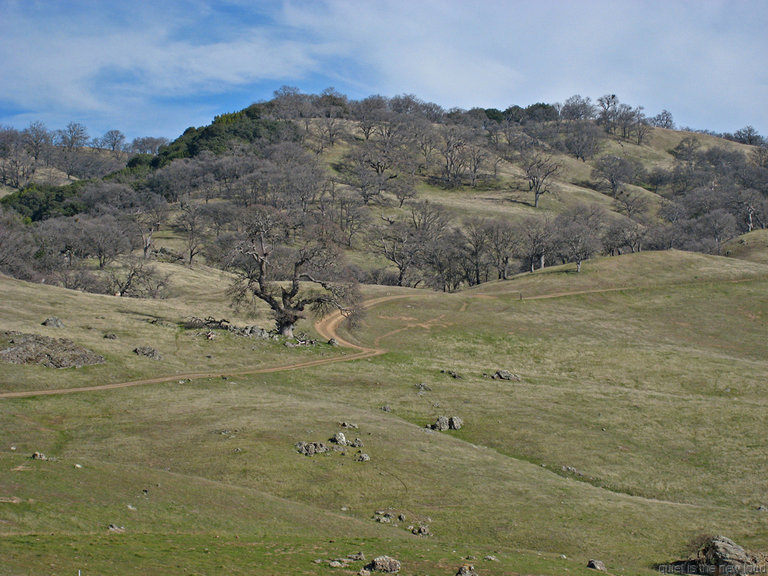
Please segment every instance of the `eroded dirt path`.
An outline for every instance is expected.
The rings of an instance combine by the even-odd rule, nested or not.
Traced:
[[[408,323],[403,327],[378,336],[374,340],[373,349],[342,339],[336,332],[344,317],[340,312],[336,312],[316,322],[315,329],[322,338],[329,340],[333,338],[341,346],[355,351],[355,353],[279,366],[255,368],[236,371],[225,371],[178,373],[151,378],[84,387],[8,392],[0,393],[0,399],[70,394],[114,389],[184,380],[242,376],[258,374],[273,373],[369,358],[383,354],[387,351],[378,347],[380,340],[406,330],[417,327],[428,329],[433,322],[443,320],[443,316],[430,320],[426,323]],[[571,296],[617,292],[637,288],[649,288],[624,286],[587,290],[580,290],[527,296],[520,293],[520,300],[534,300],[553,299]],[[413,293],[379,297],[365,301],[362,306],[366,310],[388,301],[415,297]],[[497,295],[476,294],[466,294],[467,299],[496,299]],[[470,305],[466,300],[457,312],[465,312]],[[753,277],[728,281],[735,283],[752,281]],[[686,283],[681,285],[694,285],[698,283]]]
[[[348,341],[338,336],[336,332],[344,317],[339,311],[322,319],[315,324],[315,328],[322,338],[329,340],[333,337],[339,345],[356,351],[354,353],[279,366],[255,368],[235,371],[198,372],[178,373],[151,378],[112,383],[93,386],[56,389],[17,391],[0,393],[0,399],[58,395],[98,391],[185,380],[240,376],[280,372],[342,362],[347,362],[371,357],[383,354],[387,351],[379,348],[367,348]],[[363,303],[363,307],[367,309],[384,302],[396,299],[409,297],[413,295],[393,295],[369,300]]]

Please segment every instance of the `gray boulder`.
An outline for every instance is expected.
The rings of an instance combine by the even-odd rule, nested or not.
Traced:
[[[439,416],[434,424],[430,426],[433,430],[442,431],[448,430],[450,427],[449,419],[444,416]]]
[[[134,348],[133,352],[138,355],[147,357],[154,360],[158,360],[162,359],[162,355],[155,349],[151,347],[147,346],[139,346],[141,347]]]
[[[698,551],[696,560],[701,564],[717,567],[721,573],[742,574],[748,574],[757,573],[761,563],[759,558],[725,536],[715,536],[705,541]]]
[[[368,564],[365,568],[370,571],[389,573],[397,573],[401,568],[401,563],[394,558],[385,555],[374,558],[372,562]]]
[[[587,564],[587,568],[599,571],[601,571],[605,572],[606,568],[603,562],[599,560],[591,559],[590,559]]]
[[[495,374],[491,377],[494,379],[504,380],[511,381],[519,381],[521,380],[520,376],[511,372],[507,370],[502,369],[495,372]]]
[[[340,446],[347,446],[348,444],[347,440],[343,432],[337,432],[330,441]]]
[[[307,442],[301,441],[295,445],[298,452],[306,456],[314,456],[312,455],[328,452],[328,447],[324,444],[320,442]]]

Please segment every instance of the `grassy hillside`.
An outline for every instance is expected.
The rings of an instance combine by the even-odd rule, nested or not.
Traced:
[[[728,256],[735,258],[763,264],[768,264],[768,230],[757,230],[743,235],[729,242],[724,248],[724,253]]]
[[[383,287],[371,288],[365,297],[380,298],[356,331],[342,327],[342,339],[387,352],[368,359],[250,375],[233,373],[353,355],[356,350],[326,346],[288,348],[281,341],[254,340],[223,333],[212,340],[177,325],[186,315],[214,315],[238,323],[267,322],[233,316],[226,306],[226,276],[203,268],[178,270],[173,297],[162,302],[89,295],[0,277],[0,329],[67,337],[107,357],[105,365],[63,370],[3,364],[0,374],[2,391],[67,388],[167,376],[168,380],[134,387],[52,396],[0,398],[0,574],[188,573],[207,574],[355,574],[364,562],[333,570],[324,561],[362,551],[368,559],[386,553],[401,560],[404,574],[454,574],[461,563],[472,562],[480,574],[586,574],[586,559],[600,557],[614,574],[652,574],[654,564],[681,558],[687,541],[702,533],[722,533],[749,547],[767,549],[764,474],[768,449],[764,441],[768,367],[766,345],[768,266],[759,263],[679,252],[637,254],[589,261],[578,276],[571,266],[547,269],[452,295]],[[364,446],[306,458],[295,450],[297,441],[326,441],[340,430]],[[424,427],[441,415],[462,417],[464,428],[440,433]],[[142,343],[162,351],[161,362],[138,357],[131,350]],[[64,329],[44,328],[39,322],[54,313],[66,323]],[[500,368],[519,374],[519,382],[490,378]],[[413,536],[406,527],[428,525],[431,536]],[[391,511],[393,522],[375,522],[375,511]],[[217,376],[186,379],[177,374],[203,371]],[[370,456],[368,463],[354,460],[359,449]],[[48,460],[31,460],[34,451],[46,453]],[[313,332],[308,321],[298,329]]]

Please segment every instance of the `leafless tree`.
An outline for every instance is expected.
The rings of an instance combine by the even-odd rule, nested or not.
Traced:
[[[497,271],[498,275],[498,279],[506,280],[508,277],[510,266],[516,250],[517,236],[514,229],[510,223],[505,220],[500,219],[496,219],[488,222],[486,226],[488,241],[488,247],[491,260]]]
[[[539,200],[544,194],[549,193],[552,179],[559,171],[561,167],[550,154],[539,150],[535,150],[522,156],[522,166],[528,181],[529,190],[534,193],[534,207],[538,208],[539,204]]]
[[[630,161],[625,158],[612,155],[605,155],[598,158],[592,171],[592,177],[597,179],[600,186],[607,187],[610,191],[613,198],[616,199],[623,185],[632,181],[635,173],[635,165]]]
[[[583,261],[590,258],[601,249],[601,236],[606,217],[604,211],[600,207],[577,204],[558,215],[554,222],[555,234],[554,243],[559,254],[566,261],[576,263],[576,271],[580,272]]]
[[[250,303],[255,299],[268,305],[275,317],[277,330],[283,336],[292,337],[296,323],[306,315],[306,310],[310,309],[318,315],[323,315],[337,309],[348,316],[358,311],[358,294],[356,284],[346,270],[342,253],[330,244],[310,239],[292,243],[285,241],[288,235],[284,218],[277,211],[265,207],[252,210],[249,215],[245,232],[233,251],[231,265],[238,275],[232,290],[233,302],[239,305]]]
[[[583,121],[574,121],[568,125],[565,140],[566,149],[577,158],[585,162],[593,157],[599,152],[602,141],[604,137],[601,133],[600,129],[590,120]]]
[[[0,183],[15,188],[22,188],[31,181],[36,169],[36,162],[34,156],[28,152],[28,148],[23,134],[17,130],[9,127],[0,127]]]
[[[517,230],[517,239],[515,244],[517,249],[517,255],[524,261],[532,273],[538,265],[542,270],[546,263],[547,257],[551,255],[553,242],[553,226],[549,217],[534,215],[525,218]]]
[[[186,258],[189,267],[193,264],[194,257],[198,255],[202,249],[207,224],[202,206],[194,202],[185,202],[181,204],[181,209],[176,219],[176,226],[182,231],[185,236]]]

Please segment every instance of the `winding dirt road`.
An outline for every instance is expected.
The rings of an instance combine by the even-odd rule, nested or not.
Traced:
[[[0,393],[0,399],[7,398],[19,398],[68,394],[99,391],[191,379],[200,379],[222,377],[230,377],[279,372],[362,359],[384,354],[386,350],[378,348],[367,348],[347,341],[339,337],[336,331],[344,318],[340,312],[336,312],[318,321],[315,325],[316,330],[321,337],[328,340],[333,338],[342,346],[356,351],[351,354],[313,360],[286,365],[227,372],[220,371],[214,372],[201,372],[179,373],[152,378],[113,383],[86,387],[6,392]],[[363,303],[363,308],[367,309],[384,302],[396,299],[410,297],[410,295],[394,295],[369,300]]]
[[[315,329],[321,337],[328,340],[335,339],[339,345],[356,351],[351,354],[302,362],[288,365],[231,371],[177,373],[153,378],[120,382],[87,387],[7,392],[0,393],[0,399],[69,394],[83,392],[89,392],[176,381],[181,380],[240,376],[288,371],[317,366],[351,361],[373,357],[386,353],[386,350],[378,347],[381,339],[413,327],[407,326],[379,336],[374,341],[374,348],[368,348],[345,340],[337,335],[337,330],[344,318],[340,312],[336,312],[316,322]],[[637,288],[628,286],[586,290],[582,290],[526,296],[524,300],[541,300],[588,294],[617,292]],[[368,300],[363,303],[363,308],[367,310],[384,302],[413,297],[413,293],[385,296]],[[467,295],[468,298],[496,298],[492,295]],[[733,283],[748,282],[755,278],[746,278],[727,281]],[[695,285],[699,282],[678,284],[678,286]],[[459,312],[465,311],[467,307],[466,301]],[[524,299],[520,294],[520,300]]]

